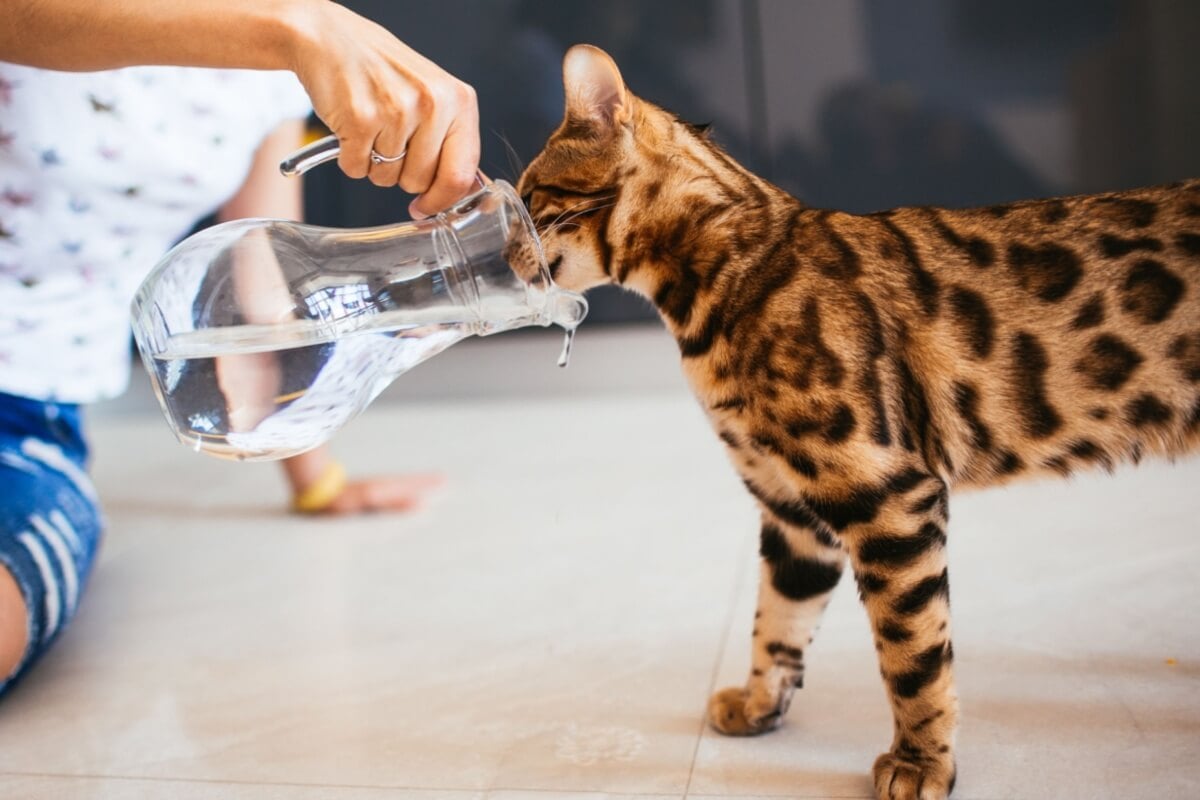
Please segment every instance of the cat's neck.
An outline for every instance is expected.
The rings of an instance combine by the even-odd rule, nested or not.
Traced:
[[[652,118],[658,142],[669,140],[667,152],[652,146],[645,149],[638,167],[628,172],[622,187],[624,215],[615,221],[609,239],[614,249],[613,281],[646,297],[657,307],[674,334],[682,335],[694,321],[691,306],[698,292],[730,277],[772,245],[773,234],[788,215],[797,217],[806,210],[798,200],[747,170],[701,133],[662,113]]]

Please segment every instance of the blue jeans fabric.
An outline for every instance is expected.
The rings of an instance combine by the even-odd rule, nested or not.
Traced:
[[[88,450],[82,434],[80,408],[75,405],[38,401],[0,393],[0,565],[11,571],[23,593],[28,612],[28,647],[21,663],[11,676],[0,675],[0,694],[4,693],[54,642],[76,611],[100,543],[104,523],[94,487],[86,472]]]

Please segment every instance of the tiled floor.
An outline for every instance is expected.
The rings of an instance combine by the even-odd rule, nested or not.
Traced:
[[[281,512],[283,490],[272,466],[228,464],[192,454],[174,443],[159,415],[135,397],[95,419],[96,477],[107,502],[112,529],[80,615],[58,648],[0,707],[0,798],[293,800],[635,798],[869,798],[867,769],[890,737],[890,722],[866,622],[848,580],[839,589],[810,657],[810,673],[782,731],[760,739],[724,739],[703,727],[701,713],[710,690],[744,678],[755,589],[756,513],[688,395],[661,335],[584,333],[567,383],[542,391],[521,383],[527,352],[555,349],[543,339],[461,345],[411,375],[429,389],[423,398],[382,401],[346,429],[336,446],[355,471],[439,469],[450,479],[437,502],[419,515],[336,521],[298,519]],[[963,708],[958,799],[1200,797],[1200,460],[956,497],[950,546],[958,675]],[[484,401],[478,384],[508,373],[503,398]],[[632,390],[638,370],[659,370],[650,390]],[[437,399],[454,377],[476,389]],[[594,378],[599,363],[612,380]]]

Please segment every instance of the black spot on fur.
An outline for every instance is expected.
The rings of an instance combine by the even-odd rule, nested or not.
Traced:
[[[933,429],[928,398],[923,386],[910,369],[906,361],[901,360],[896,364],[904,408],[900,433],[901,444],[909,451],[919,450],[928,463],[942,463],[946,461],[944,446]]]
[[[768,524],[763,526],[761,533],[760,554],[770,567],[772,584],[777,592],[790,600],[798,602],[828,593],[839,581],[842,570],[839,565],[793,554],[782,531],[773,525]]]
[[[1148,393],[1143,393],[1129,402],[1126,406],[1126,418],[1132,424],[1138,427],[1164,425],[1170,422],[1173,416],[1172,409],[1155,396]]]
[[[1042,215],[1042,220],[1047,224],[1056,224],[1062,221],[1068,217],[1070,212],[1068,207],[1062,200],[1051,200],[1044,203]]]
[[[1024,463],[1015,453],[1006,450],[1000,454],[1000,458],[996,468],[999,475],[1008,475],[1016,473],[1024,468]]]
[[[819,257],[815,259],[817,268],[825,275],[842,280],[847,280],[858,276],[861,272],[861,261],[859,255],[833,227],[828,218],[832,212],[826,211],[820,211],[817,222],[821,226],[823,234],[822,241],[833,245],[834,253],[831,257]]]
[[[854,431],[856,422],[853,412],[845,403],[838,405],[833,414],[825,433],[826,440],[835,444],[845,441]]]
[[[1089,386],[1096,389],[1108,391],[1115,391],[1125,384],[1143,362],[1144,358],[1135,350],[1118,337],[1108,333],[1099,335],[1091,344],[1088,353],[1075,364],[1075,370],[1086,377]]]
[[[882,325],[874,304],[863,292],[857,292],[854,299],[860,311],[859,326],[863,340],[862,347],[866,362],[858,381],[859,388],[869,401],[873,414],[871,437],[874,442],[883,446],[889,446],[892,441],[886,406],[884,401],[878,361],[886,351]]]
[[[1111,471],[1114,465],[1112,460],[1102,448],[1093,441],[1084,439],[1073,443],[1067,448],[1072,456],[1085,462],[1101,464],[1105,469]]]
[[[853,524],[870,522],[874,520],[885,497],[874,490],[857,490],[842,500],[810,500],[812,510],[825,522],[836,531],[841,531]]]
[[[938,719],[944,716],[945,712],[939,709],[939,710],[927,716],[913,726],[911,730],[915,733],[922,730]]]
[[[965,237],[948,225],[945,221],[936,211],[930,210],[933,224],[946,241],[955,247],[963,251],[974,265],[980,267],[989,267],[995,262],[995,251],[993,246],[987,241],[977,236]]]
[[[911,468],[889,477],[884,485],[886,494],[905,494],[912,490],[932,476],[919,470]]]
[[[1078,256],[1071,250],[1053,243],[1046,243],[1034,246],[1017,243],[1008,247],[1008,261],[1021,287],[1044,302],[1057,302],[1068,296],[1082,277],[1082,270]]]
[[[974,357],[981,360],[989,357],[993,348],[994,332],[995,324],[990,310],[982,296],[975,292],[956,285],[950,292],[950,302],[954,315],[954,319],[964,339],[970,347]]]
[[[696,358],[707,354],[712,348],[718,335],[722,328],[723,322],[718,312],[712,311],[695,336],[679,336],[678,341],[682,358]]]
[[[803,651],[799,648],[792,647],[778,641],[772,641],[765,646],[766,652],[772,656],[781,656],[795,661],[799,661],[803,659]]]
[[[767,302],[794,279],[798,270],[793,241],[788,237],[778,236],[763,253],[743,270],[730,289],[722,309],[723,331],[727,338],[732,338],[738,327],[749,321],[755,323],[761,319],[762,311]],[[793,230],[802,213],[798,205],[782,224],[784,230]],[[762,245],[757,242],[747,242],[747,249]]]
[[[907,493],[929,477],[926,473],[910,469],[892,476],[882,487],[858,487],[850,491],[843,499],[836,500],[809,498],[809,503],[813,512],[822,520],[835,530],[840,531],[854,524],[870,522],[875,519],[883,503],[892,495]]]
[[[1200,382],[1200,330],[1187,334],[1180,335],[1172,342],[1168,351],[1169,357],[1176,361],[1183,375],[1191,382]]]
[[[1064,456],[1055,456],[1043,462],[1044,466],[1054,471],[1064,477],[1070,476],[1072,471],[1068,459]]]
[[[903,698],[911,698],[915,696],[939,676],[947,660],[947,651],[945,643],[940,643],[923,651],[916,656],[913,669],[897,675],[892,678],[891,683],[894,694]]]
[[[927,577],[896,599],[895,610],[902,615],[911,616],[921,612],[936,598],[941,597],[948,599],[949,595],[948,578],[947,570],[943,570],[939,575]]]
[[[816,479],[819,473],[817,466],[813,460],[802,453],[794,452],[789,452],[786,457],[789,466],[798,473],[810,479]]]
[[[1032,334],[1022,332],[1015,337],[1013,353],[1015,370],[1014,385],[1026,431],[1033,439],[1047,438],[1062,426],[1062,418],[1046,398],[1045,377],[1050,365],[1044,348]]]
[[[829,547],[836,547],[840,545],[827,525],[802,501],[782,501],[772,497],[751,481],[744,479],[744,484],[752,495],[777,518],[791,526],[813,530],[819,542]]]
[[[717,410],[729,410],[738,411],[743,409],[747,406],[747,402],[745,398],[738,396],[734,396],[713,404],[710,409]]]
[[[1136,251],[1160,252],[1163,248],[1162,242],[1157,239],[1150,237],[1124,238],[1107,233],[1101,236],[1100,241],[1101,251],[1106,258],[1118,258]]]
[[[818,380],[827,386],[834,388],[840,387],[844,379],[845,371],[841,361],[828,347],[822,338],[819,306],[816,297],[809,297],[802,312],[800,324],[791,335],[786,350],[794,366],[793,384],[802,391],[810,388],[814,380]]]
[[[1158,207],[1154,202],[1130,198],[1110,197],[1102,197],[1097,199],[1097,203],[1108,210],[1108,216],[1118,223],[1138,228],[1145,228],[1153,223],[1157,215]]]
[[[911,639],[913,635],[911,631],[901,624],[891,620],[886,620],[880,625],[879,632],[880,636],[889,642],[896,643],[907,641]]]
[[[1122,287],[1123,294],[1122,309],[1144,324],[1157,324],[1165,320],[1172,312],[1184,293],[1185,285],[1183,281],[1159,262],[1149,258],[1138,262],[1131,268]]]
[[[971,432],[971,443],[976,449],[986,451],[992,448],[992,437],[989,429],[978,416],[978,392],[974,386],[960,382],[954,385],[956,407],[959,414]]]
[[[1200,256],[1200,233],[1185,232],[1178,235],[1176,239],[1176,246],[1186,254],[1192,256]]]
[[[877,594],[883,591],[888,587],[889,583],[888,579],[884,576],[878,575],[874,573],[860,571],[855,573],[856,582],[858,586],[860,598],[864,598],[869,595]]]
[[[597,246],[599,259],[606,275],[613,275],[612,262],[613,249],[608,237],[612,214],[612,210],[620,201],[619,190],[611,205],[603,206],[596,211],[592,217],[595,221],[598,229],[595,239]]]
[[[925,269],[911,238],[889,218],[881,218],[882,223],[898,242],[909,267],[909,285],[926,315],[932,316],[937,313],[939,306],[939,284],[933,275]]]
[[[944,520],[948,520],[948,500],[945,486],[943,486],[933,493],[924,497],[911,505],[908,510],[910,514],[924,514],[936,510],[940,518]]]
[[[689,261],[682,261],[678,266],[674,279],[663,280],[654,296],[654,305],[679,327],[684,327],[688,324],[700,285],[700,276]]]
[[[1108,409],[1101,407],[1097,407],[1090,410],[1089,409],[1088,416],[1095,420],[1102,421],[1106,420],[1110,417],[1111,413]]]
[[[1080,309],[1072,323],[1072,328],[1076,330],[1083,330],[1098,326],[1103,323],[1105,316],[1103,294],[1098,292],[1090,297]]]
[[[890,534],[877,535],[863,541],[858,550],[859,561],[863,564],[883,564],[893,567],[899,567],[909,564],[931,550],[944,547],[946,540],[945,534],[941,527],[933,523],[925,523],[915,535],[905,536]]]

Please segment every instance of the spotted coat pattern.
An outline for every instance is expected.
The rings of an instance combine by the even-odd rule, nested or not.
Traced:
[[[874,765],[879,797],[945,798],[954,786],[957,703],[952,671],[946,539],[949,491],[1138,460],[1146,454],[1175,456],[1200,447],[1200,180],[1119,193],[1040,200],[976,209],[903,208],[864,216],[811,208],[737,165],[699,129],[630,94],[606,53],[580,45],[564,61],[567,117],[519,181],[558,282],[570,289],[616,283],[650,298],[678,342],[686,375],[761,512],[761,586],[753,641],[751,674],[745,686],[719,691],[709,703],[709,721],[724,734],[757,734],[777,726],[803,679],[805,651],[848,559],[870,620],[895,721],[893,746]]]

